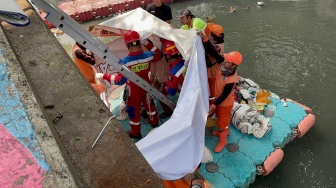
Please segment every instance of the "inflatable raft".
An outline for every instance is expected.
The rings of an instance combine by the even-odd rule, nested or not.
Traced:
[[[215,187],[220,188],[247,187],[254,182],[257,175],[265,176],[271,173],[276,166],[279,165],[284,155],[283,148],[291,141],[297,138],[302,138],[305,134],[313,125],[315,121],[315,117],[312,113],[311,109],[291,99],[281,100],[275,95],[269,98],[272,102],[266,106],[264,111],[259,112],[262,117],[267,110],[267,106],[274,106],[273,115],[270,119],[271,129],[259,139],[251,134],[242,133],[232,123],[230,127],[230,134],[228,138],[228,143],[222,152],[216,153],[212,150],[216,145],[219,138],[211,135],[212,125],[205,126],[205,144],[212,155],[209,160],[202,164],[199,171],[205,178],[209,187]],[[122,101],[122,91],[118,98],[110,101],[111,105],[110,109],[114,115],[119,115],[120,105]],[[142,118],[142,135],[147,135],[152,129],[147,120]],[[118,120],[125,130],[129,130],[129,119]],[[163,112],[157,100],[156,103],[159,114]],[[172,100],[177,101],[179,96],[174,96]],[[162,124],[170,118],[161,120],[160,124]]]

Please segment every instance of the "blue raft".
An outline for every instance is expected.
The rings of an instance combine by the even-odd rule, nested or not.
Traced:
[[[266,176],[279,164],[282,159],[284,154],[282,148],[292,140],[298,137],[302,137],[315,122],[315,118],[310,109],[290,99],[285,102],[276,98],[270,98],[271,104],[275,106],[274,115],[269,119],[272,126],[271,130],[261,138],[257,138],[252,135],[243,133],[231,124],[230,129],[230,134],[228,137],[228,144],[222,152],[218,153],[213,152],[213,149],[217,143],[219,138],[211,135],[212,127],[206,127],[205,136],[205,145],[212,152],[213,158],[212,162],[202,164],[199,170],[206,180],[209,187],[222,188],[247,187],[254,182],[257,175],[261,175]],[[122,92],[118,98],[110,101],[111,105],[110,108],[113,114],[119,115],[119,110],[122,99]],[[141,131],[142,135],[147,135],[152,128],[151,126],[142,120],[142,126]],[[129,118],[119,121],[125,130],[129,130]],[[159,114],[163,112],[157,100],[155,101]],[[167,118],[160,121],[160,125],[169,119]],[[178,96],[172,98],[172,100],[177,102]]]

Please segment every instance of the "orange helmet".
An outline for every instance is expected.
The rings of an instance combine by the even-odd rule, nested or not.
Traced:
[[[126,44],[136,41],[139,41],[140,39],[140,34],[139,36],[138,32],[131,30],[129,30],[124,36],[125,45]]]
[[[171,56],[180,52],[178,50],[176,47],[175,43],[172,41],[166,41],[164,45],[164,46],[163,50],[164,54],[171,55]]]

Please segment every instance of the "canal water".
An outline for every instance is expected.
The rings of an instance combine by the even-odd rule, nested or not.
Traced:
[[[214,17],[214,22],[222,25],[225,30],[225,51],[240,51],[243,56],[243,62],[238,70],[240,76],[252,79],[262,87],[277,94],[282,98],[291,98],[311,108],[316,118],[315,126],[301,139],[297,139],[289,143],[284,149],[285,157],[271,174],[265,177],[258,176],[256,180],[250,187],[336,187],[336,121],[335,117],[336,107],[335,97],[336,89],[335,85],[336,75],[336,4],[335,0],[264,0],[264,6],[257,6],[258,0],[185,0],[171,4],[172,11],[174,16],[178,15],[178,11],[185,8],[189,8],[195,16],[201,18]],[[173,24],[180,26],[179,20],[174,17]],[[86,28],[97,21],[83,24]],[[231,5],[236,11],[232,13],[228,11]]]

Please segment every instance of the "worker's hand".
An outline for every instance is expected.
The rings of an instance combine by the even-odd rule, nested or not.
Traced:
[[[197,34],[198,35],[203,39],[204,37],[208,37],[202,32],[204,31],[198,31]]]
[[[95,78],[99,79],[103,79],[104,74],[102,73],[96,73],[95,76]]]
[[[209,38],[205,35],[203,31],[198,31],[197,34],[198,35],[200,36],[203,42],[205,42],[209,40]]]
[[[215,113],[216,111],[216,107],[213,103],[210,107],[208,114],[208,117],[212,117]]]

